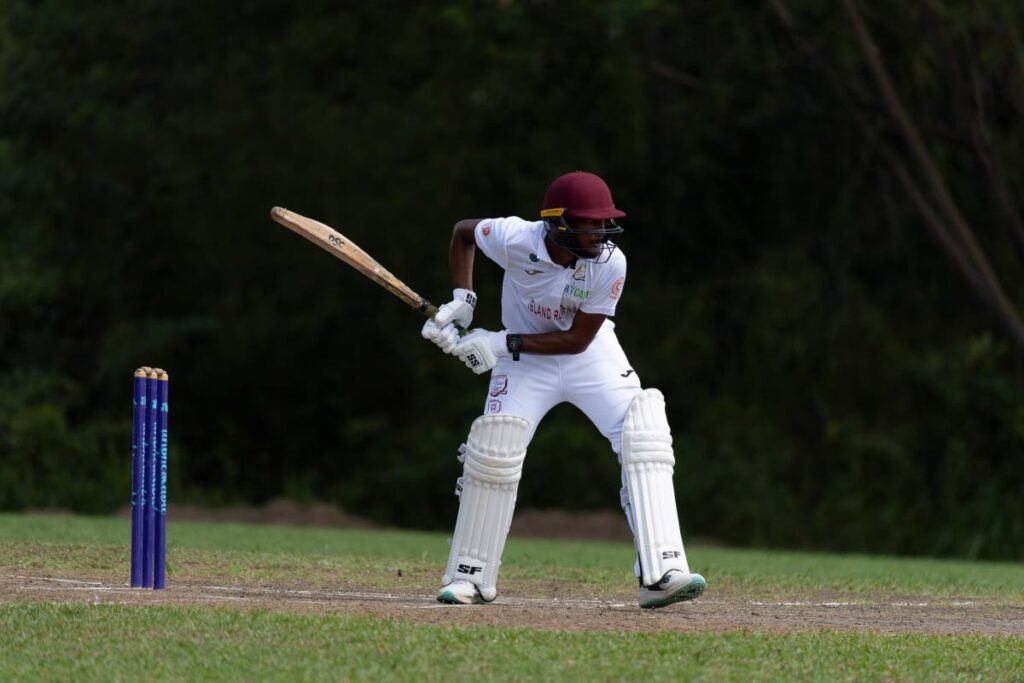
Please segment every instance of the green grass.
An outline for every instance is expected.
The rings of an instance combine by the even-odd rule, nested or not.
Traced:
[[[554,631],[476,626],[434,626],[381,617],[205,607],[145,607],[0,601],[0,680],[307,680],[591,680],[1024,680],[1024,638],[988,636],[954,636],[817,631],[792,633],[750,632],[678,632]],[[172,522],[169,529],[170,582],[176,578],[335,587],[341,582],[384,590],[430,590],[435,586],[447,554],[446,535],[415,532],[314,529]],[[707,575],[712,592],[757,599],[849,594],[971,598],[1012,606],[1024,605],[1024,567],[1018,564],[948,561],[695,547],[689,553],[693,567]],[[127,519],[0,514],[0,572],[127,578]],[[510,540],[503,568],[503,584],[508,594],[550,585],[553,576],[567,577],[582,595],[633,597],[632,549],[626,544]]]
[[[994,599],[1006,605],[1024,605],[1024,565],[1018,564],[700,547],[688,548],[691,567],[703,573],[714,590],[783,599],[819,592]],[[342,572],[355,577],[376,575],[380,563],[408,575],[440,573],[447,556],[446,535],[426,532],[347,530],[172,522],[168,530],[170,575],[188,565],[190,574],[203,573],[206,566],[225,578],[274,580],[306,575],[315,582],[320,575]],[[112,566],[123,572],[127,565],[123,558],[130,528],[126,519],[0,514],[0,548],[8,557],[7,566],[58,569],[101,569]],[[503,577],[511,582],[547,581],[556,572],[601,594],[631,590],[633,549],[628,544],[554,541],[511,538],[503,560]],[[74,546],[74,552],[61,552],[57,547],[42,555],[25,542]]]
[[[130,681],[135,680],[373,680],[639,680],[1015,680],[1024,676],[1021,641],[1009,638],[819,633],[776,635],[743,632],[715,634],[580,632],[570,633],[517,629],[418,626],[378,617],[312,616],[273,612],[185,608],[179,609],[25,603],[0,607],[0,680]]]

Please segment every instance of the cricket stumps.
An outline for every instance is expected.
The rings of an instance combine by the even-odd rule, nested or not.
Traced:
[[[134,372],[131,510],[131,553],[130,586],[160,589],[165,588],[168,428],[168,398],[169,376],[163,369],[144,366]]]

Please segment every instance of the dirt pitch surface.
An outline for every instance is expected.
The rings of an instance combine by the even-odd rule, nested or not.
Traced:
[[[0,577],[0,604],[18,601],[42,601],[58,603],[182,606],[255,609],[318,614],[370,614],[419,623],[441,625],[486,625],[560,630],[669,631],[749,631],[792,632],[823,629],[885,633],[1024,635],[1024,609],[976,600],[901,598],[893,596],[855,597],[820,596],[788,601],[761,601],[709,591],[702,599],[657,610],[639,610],[632,594],[623,594],[620,599],[590,599],[582,596],[530,597],[513,594],[502,595],[490,605],[449,606],[436,603],[432,592],[382,592],[367,588],[349,587],[337,590],[315,590],[273,585],[215,585],[208,583],[179,582],[163,591],[132,589],[126,585],[87,577],[3,573]]]

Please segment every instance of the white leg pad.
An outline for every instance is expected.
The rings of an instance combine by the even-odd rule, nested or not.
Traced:
[[[681,535],[672,480],[674,461],[671,435],[666,414],[663,394],[655,389],[648,389],[638,393],[627,410],[622,431],[622,462],[629,504],[628,509],[634,529],[634,538],[640,564],[643,584],[649,586],[659,581],[667,571],[674,569],[689,572]]]
[[[530,432],[530,423],[522,418],[509,415],[488,415],[475,419],[467,443],[458,517],[452,540],[448,564],[442,580],[442,586],[457,580],[470,581],[476,585],[485,601],[492,601],[497,596],[496,583],[501,557],[510,526]]]

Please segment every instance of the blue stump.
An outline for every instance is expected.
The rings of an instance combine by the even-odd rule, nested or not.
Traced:
[[[157,373],[151,370],[146,381],[146,400],[145,421],[146,425],[145,444],[145,492],[143,548],[143,587],[151,588],[153,584],[154,570],[154,548],[156,501],[156,481],[157,419]]]
[[[168,416],[169,408],[168,401],[169,377],[166,372],[160,371],[157,380],[157,400],[158,406],[156,435],[159,441],[156,453],[156,498],[154,548],[154,575],[153,588],[158,589],[165,588],[167,485],[168,429]]]
[[[146,436],[146,379],[149,368],[139,368],[134,375],[133,411],[132,466],[131,519],[131,545],[130,586],[139,587],[143,585],[144,527],[145,487],[144,467]]]

